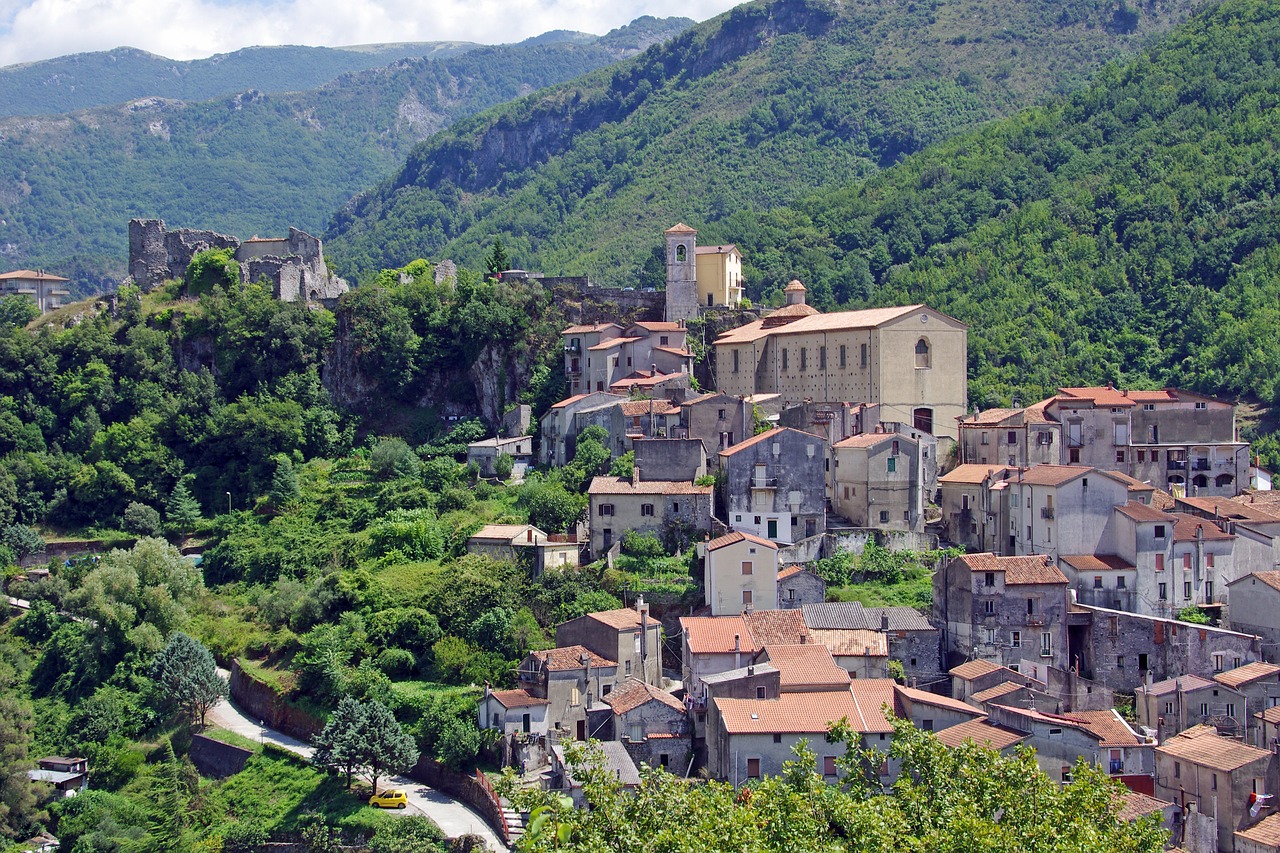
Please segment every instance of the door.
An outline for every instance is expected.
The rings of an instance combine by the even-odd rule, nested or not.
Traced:
[[[586,741],[586,725],[585,720],[578,720],[576,728],[576,735],[578,741]]]
[[[932,434],[933,428],[933,412],[931,408],[926,408],[923,407],[914,409],[913,416],[913,425],[916,430],[927,433]]]
[[[776,519],[769,519],[767,523],[767,537],[771,540],[776,540],[778,536],[778,523]]]
[[[525,734],[529,734],[531,731],[531,716],[528,712],[522,715],[522,730]]]

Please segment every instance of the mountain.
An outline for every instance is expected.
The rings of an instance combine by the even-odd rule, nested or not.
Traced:
[[[411,58],[442,59],[481,46],[464,42],[429,42],[337,48],[293,46],[252,47],[199,60],[177,61],[126,46],[108,51],[84,53],[0,68],[0,116],[61,114],[148,97],[200,101],[213,99],[251,89],[271,93],[309,90],[319,87],[343,74],[386,66],[397,60]]]
[[[384,68],[346,74],[314,91],[273,95],[254,90],[194,104],[154,96],[65,115],[0,118],[0,264],[9,267],[46,267],[72,279],[85,291],[102,290],[123,276],[127,251],[126,220],[139,216],[166,218],[171,224],[249,236],[286,233],[290,225],[319,234],[333,210],[392,171],[414,145],[459,118],[623,59],[688,27],[690,20],[644,18],[599,38],[570,34],[567,41],[476,48],[440,59],[401,59]]]
[[[970,324],[970,398],[979,407],[1034,402],[1063,385],[1115,383],[1118,387],[1181,387],[1230,398],[1280,403],[1280,157],[1280,0],[1229,0],[1204,12],[1126,65],[1110,66],[1081,92],[940,144],[864,182],[813,195],[787,210],[737,220],[747,258],[755,258],[771,282],[798,274],[819,304],[860,306],[925,302]]]
[[[834,2],[830,0],[755,0],[690,30],[616,68],[601,70],[461,123],[417,147],[397,175],[356,199],[334,218],[328,248],[344,274],[400,265],[415,257],[452,257],[475,266],[493,237],[500,234],[517,266],[563,274],[588,274],[607,283],[661,280],[660,264],[653,258],[661,229],[680,220],[696,225],[709,241],[739,239],[724,223],[733,213],[763,211],[791,203],[821,187],[853,181],[935,142],[1082,84],[1105,62],[1131,53],[1188,16],[1195,0],[1171,0],[1135,6],[1121,0],[954,0]]]

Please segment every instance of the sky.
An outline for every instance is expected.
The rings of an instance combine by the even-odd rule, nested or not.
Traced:
[[[739,0],[426,0],[173,0],[0,0],[0,66],[126,46],[185,61],[256,45],[296,45],[337,46],[393,42],[458,40],[492,44],[518,41],[550,30],[563,29],[602,34],[645,14],[657,17],[682,16],[702,21],[736,5]]]

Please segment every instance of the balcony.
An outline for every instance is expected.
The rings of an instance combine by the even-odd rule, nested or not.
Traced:
[[[1080,448],[1084,447],[1085,443],[1081,437],[1072,437],[1068,436],[1066,443],[1068,448]]]
[[[752,478],[752,480],[750,488],[759,490],[774,489],[778,487],[778,478]]]
[[[1029,626],[1043,626],[1045,623],[1045,618],[1043,614],[1027,614],[1025,624]]]
[[[1187,464],[1185,460],[1179,460],[1169,459],[1166,464],[1166,468],[1170,471],[1185,471],[1187,467]]]
[[[566,377],[579,377],[583,374],[581,368],[569,367],[571,368],[566,369]]]
[[[1040,518],[1047,520],[1053,520],[1055,517],[1055,511],[1053,507],[1042,507],[1040,510]]]
[[[1110,775],[1120,775],[1124,773],[1124,764],[1123,760],[1117,759],[1110,759],[1108,765],[1108,771]]]
[[[1202,471],[1206,472],[1211,470],[1211,465],[1208,459],[1196,459],[1193,463],[1191,471]]]
[[[580,344],[576,343],[569,343],[564,345],[564,351],[568,353],[577,353],[581,351]]]

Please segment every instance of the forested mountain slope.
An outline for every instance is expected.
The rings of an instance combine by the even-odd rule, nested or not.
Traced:
[[[191,61],[178,61],[130,47],[76,54],[0,68],[0,116],[59,114],[113,104],[148,96],[187,100],[207,100],[251,89],[272,93],[315,89],[345,73],[382,67],[404,58],[440,59],[481,46],[473,43],[444,41],[341,48],[294,46],[252,47]]]
[[[405,59],[385,68],[348,75],[312,92],[272,95],[254,91],[194,104],[154,97],[62,116],[0,118],[0,266],[46,267],[90,289],[104,287],[123,276],[127,251],[126,220],[137,216],[160,217],[182,227],[208,228],[241,236],[284,234],[291,225],[319,234],[334,210],[358,191],[386,176],[416,143],[459,118],[632,55],[690,25],[689,19],[645,19],[585,43],[580,34],[562,33],[558,42],[535,39],[523,45],[478,48],[446,59]]]
[[[932,143],[1086,81],[1105,61],[1130,52],[1185,18],[1194,2],[1183,0],[1137,5],[1099,0],[1009,2],[1005,0],[871,0],[843,3],[826,0],[756,0],[699,26],[615,69],[603,70],[467,121],[422,144],[395,177],[356,200],[334,219],[329,248],[344,274],[400,265],[416,257],[450,256],[474,265],[495,234],[505,235],[513,259],[522,267],[560,273],[587,273],[607,282],[633,281],[657,243],[656,232],[680,219],[698,225],[709,240],[739,238],[723,221],[737,211],[763,211],[795,201],[820,187],[848,183]]]
[[[785,271],[800,275],[819,304],[885,304],[922,301],[970,323],[971,401],[986,407],[1014,397],[1030,403],[1063,384],[1173,385],[1231,397],[1246,396],[1274,403],[1280,390],[1280,215],[1275,198],[1280,189],[1280,1],[1229,0],[1194,19],[1130,64],[1109,67],[1085,90],[1050,106],[1034,109],[934,147],[863,183],[817,195],[776,216],[734,218],[749,259],[768,265],[773,282]]]

